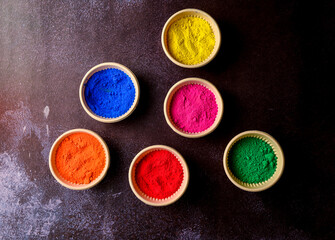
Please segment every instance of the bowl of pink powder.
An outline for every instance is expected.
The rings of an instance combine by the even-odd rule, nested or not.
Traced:
[[[198,78],[186,78],[173,85],[167,94],[164,104],[164,112],[165,118],[169,126],[177,133],[182,136],[190,138],[198,138],[207,135],[215,130],[219,124],[222,118],[224,104],[221,95],[215,86],[206,80]]]

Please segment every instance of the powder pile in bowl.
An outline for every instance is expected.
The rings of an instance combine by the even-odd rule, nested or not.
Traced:
[[[65,138],[60,144],[57,149],[56,154],[55,160],[57,169],[60,175],[66,180],[72,183],[81,184],[87,184],[95,180],[102,172],[105,166],[106,162],[106,157],[105,152],[102,145],[96,138],[91,135],[87,133],[73,133]]]
[[[160,199],[164,199],[174,194],[180,187],[184,178],[183,169],[180,162],[178,160],[172,153],[166,150],[157,150],[149,153],[140,160],[136,167],[135,174],[135,180],[138,186],[143,193],[150,197]]]
[[[265,181],[272,177],[276,169],[277,165],[277,157],[274,152],[271,146],[263,140],[258,138],[252,137],[246,137],[236,142],[231,148],[229,152],[228,159],[228,166],[234,176],[240,180],[245,183],[260,183]]]
[[[174,58],[181,63],[188,65],[193,65],[201,63],[209,57],[213,50],[215,45],[215,36],[213,31],[210,25],[207,21],[203,19],[198,17],[188,16],[189,17],[184,17],[174,22],[169,28],[167,34],[167,41],[168,49],[173,58]]]
[[[123,115],[130,109],[134,102],[135,98],[135,88],[133,83],[131,79],[127,74],[120,70],[111,68],[99,71],[93,74],[90,78],[85,85],[85,98],[86,102],[89,107],[96,115],[107,118],[116,118]]]
[[[216,118],[218,111],[218,107],[214,93],[205,87],[201,85],[195,84],[188,84],[178,89],[173,96],[170,105],[170,115],[175,125],[180,129],[185,132],[192,133],[196,133],[204,131],[212,126]]]

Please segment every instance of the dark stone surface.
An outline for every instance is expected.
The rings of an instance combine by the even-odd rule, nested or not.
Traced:
[[[333,90],[329,85],[335,78],[331,66],[334,49],[334,1],[170,1],[34,1],[0,0],[0,239],[280,239],[334,239],[334,188],[334,108],[331,103]],[[249,193],[236,188],[225,175],[222,163],[223,152],[230,139],[240,132],[252,129],[262,130],[274,136],[282,145],[286,159],[286,166],[282,178],[272,189],[259,193]],[[71,191],[61,186],[53,179],[48,167],[48,154],[53,141],[65,131],[74,128],[86,128],[95,131],[105,139],[111,151],[111,167],[106,177],[98,186],[86,191]],[[184,196],[172,206],[158,208],[146,206],[135,197],[128,184],[128,168],[134,156],[143,148],[155,144],[164,144],[175,148],[185,157],[190,169],[190,185]],[[129,118],[117,124],[102,124],[89,117],[79,103],[78,90],[82,77],[92,66],[107,61],[118,62],[130,68],[138,77],[141,88],[141,97],[138,108]],[[192,76],[204,78],[212,82],[221,92],[225,105],[223,121],[215,132],[201,139],[186,139],[174,133],[164,120],[163,101],[168,90],[176,81]],[[166,20],[175,12],[188,7],[199,8],[209,13],[218,22],[222,32],[223,43],[220,52],[213,62],[200,69],[183,69],[170,62],[163,52],[160,41],[161,30]]]

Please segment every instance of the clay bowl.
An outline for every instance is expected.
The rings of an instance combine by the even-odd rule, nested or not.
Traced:
[[[87,114],[94,119],[101,122],[108,123],[113,123],[118,122],[125,119],[126,118],[131,115],[131,114],[135,109],[139,101],[140,91],[138,80],[132,71],[126,67],[118,63],[111,62],[107,62],[95,66],[88,71],[83,78],[79,89],[79,95],[81,104]],[[85,85],[94,73],[98,72],[106,69],[117,69],[122,71],[129,76],[133,83],[135,90],[135,97],[134,101],[132,105],[128,110],[127,112],[120,116],[115,118],[108,118],[101,116],[98,115],[93,112],[88,105],[85,98]]]
[[[218,25],[214,19],[210,15],[205,12],[198,9],[185,9],[180,11],[179,11],[174,14],[168,19],[163,28],[161,38],[162,47],[167,57],[175,64],[181,67],[186,68],[198,68],[204,66],[213,60],[217,54],[220,48],[221,42],[221,33]],[[197,64],[191,65],[184,64],[178,61],[171,55],[169,51],[168,46],[167,34],[170,26],[176,21],[184,17],[198,17],[203,19],[208,22],[211,27],[215,37],[215,44],[213,50],[206,60]]]
[[[162,145],[154,145],[144,149],[137,154],[134,158],[130,166],[128,175],[129,179],[129,183],[132,190],[136,197],[144,203],[151,206],[166,206],[171,204],[175,202],[183,195],[187,188],[189,181],[189,172],[188,167],[184,159],[181,154],[174,149],[170,147]],[[164,199],[159,199],[150,197],[141,191],[136,182],[135,176],[137,164],[149,153],[157,150],[166,150],[170,152],[177,158],[181,165],[183,169],[184,178],[179,189],[175,193],[168,197]]]
[[[173,85],[168,92],[165,99],[164,104],[164,114],[166,121],[173,131],[180,135],[184,137],[191,138],[199,138],[208,135],[216,129],[220,123],[223,115],[224,108],[224,104],[221,95],[215,86],[208,81],[204,80],[204,79],[192,77],[193,78],[187,78],[180,81]],[[197,84],[205,87],[213,93],[215,97],[218,108],[218,112],[215,120],[213,124],[207,129],[201,132],[196,132],[192,133],[186,132],[181,129],[174,123],[170,114],[170,107],[173,96],[180,88],[184,86],[191,84]]]
[[[108,168],[109,168],[110,164],[110,156],[108,147],[104,140],[97,134],[95,132],[85,129],[74,129],[64,133],[56,139],[51,148],[49,156],[49,167],[52,174],[55,179],[63,186],[69,189],[74,190],[85,190],[93,187],[97,185],[106,176]],[[55,160],[57,149],[60,144],[65,138],[74,133],[86,133],[91,135],[97,139],[101,144],[105,152],[106,160],[105,166],[101,173],[98,177],[88,184],[78,184],[68,181],[61,176],[57,169]]]
[[[284,168],[284,157],[282,149],[277,141],[270,135],[261,131],[254,130],[250,131],[246,131],[239,134],[232,139],[228,144],[225,150],[223,160],[223,164],[225,172],[229,179],[234,185],[243,190],[251,192],[256,192],[263,191],[273,186],[280,178],[283,172]],[[272,148],[274,152],[277,157],[277,167],[274,173],[271,178],[264,182],[258,183],[245,183],[235,177],[229,168],[229,152],[233,145],[237,142],[246,137],[253,137],[258,138],[264,141],[269,144]]]

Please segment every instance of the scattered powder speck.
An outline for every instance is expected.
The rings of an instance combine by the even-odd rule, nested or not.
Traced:
[[[10,133],[0,147],[0,223],[0,233],[3,238],[9,237],[19,239],[25,238],[29,236],[34,236],[45,237],[49,235],[51,228],[57,219],[57,212],[63,200],[56,197],[50,198],[46,203],[46,197],[44,193],[37,184],[28,177],[27,172],[24,168],[22,159],[20,159],[20,154],[19,150],[23,140],[30,141],[32,134],[36,136],[42,147],[41,152],[42,159],[34,159],[34,161],[43,161],[41,164],[46,166],[47,157],[49,152],[50,142],[40,133],[44,123],[34,123],[30,109],[23,102],[19,102],[17,108],[6,112],[0,116],[0,124],[10,130]],[[45,118],[47,110],[43,111]],[[26,156],[31,157],[30,151]],[[16,224],[12,223],[15,218]]]
[[[119,197],[122,193],[123,192],[119,192],[114,194],[113,193],[112,197],[115,198]]]
[[[201,238],[201,231],[200,226],[196,224],[196,225],[181,230],[181,231],[178,235],[178,240],[200,240]]]
[[[47,119],[49,115],[50,110],[48,106],[46,106],[43,111],[45,119],[46,118]]]
[[[26,236],[38,236],[43,237],[48,236],[51,228],[56,220],[58,215],[57,212],[62,202],[59,198],[50,198],[47,203],[43,203],[44,199],[44,194],[34,182],[31,182],[19,164],[16,154],[12,154],[5,152],[0,154],[1,169],[0,170],[0,222],[0,231],[3,236],[19,237]],[[17,221],[16,226],[12,224],[13,218]],[[20,226],[21,231],[18,231],[18,226]]]
[[[49,127],[50,126],[46,125],[46,131],[48,138],[49,136]]]
[[[11,110],[5,112],[0,115],[0,126],[10,130],[8,135],[0,145],[0,239],[55,239],[56,234],[62,239],[66,237],[61,235],[61,231],[66,227],[68,234],[74,236],[84,229],[87,234],[93,234],[102,238],[115,239],[114,235],[117,230],[114,224],[116,220],[112,214],[105,211],[95,202],[96,199],[94,194],[88,190],[83,192],[74,194],[69,191],[57,191],[63,188],[54,180],[49,172],[48,165],[48,156],[51,145],[51,140],[44,134],[45,130],[45,121],[35,122],[29,107],[24,102],[19,102],[17,106]],[[40,145],[40,154],[22,148],[22,142],[29,146]],[[41,167],[43,176],[36,174],[35,168],[30,168],[30,163],[34,167],[34,163]],[[61,126],[55,126],[55,134],[60,134],[66,130]],[[112,195],[114,199],[118,197],[122,194],[118,192]],[[44,111],[35,114],[42,114],[40,116],[45,118]],[[46,193],[53,188],[51,195]],[[103,219],[98,218],[97,213],[99,213]],[[72,221],[66,221],[69,217]],[[89,204],[90,209],[86,209]]]

